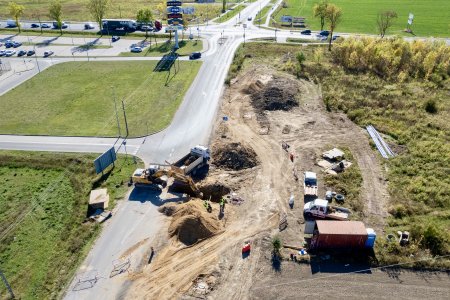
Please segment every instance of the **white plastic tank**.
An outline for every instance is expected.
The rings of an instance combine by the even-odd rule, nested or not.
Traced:
[[[368,237],[366,241],[365,246],[367,248],[373,248],[375,243],[376,237],[376,232],[371,228],[366,228],[367,233]]]

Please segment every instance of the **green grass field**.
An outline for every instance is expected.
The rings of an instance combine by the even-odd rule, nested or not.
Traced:
[[[124,156],[119,156],[116,166],[105,180],[95,175],[92,161],[97,155],[41,153],[0,151],[0,178],[2,185],[0,192],[0,268],[6,276],[13,289],[17,299],[57,299],[61,290],[67,283],[86,254],[101,227],[92,223],[82,224],[86,216],[90,190],[96,187],[107,187],[111,200],[123,198],[128,189],[126,182],[136,166],[130,158],[125,161]],[[6,299],[6,289],[3,282],[0,286],[0,299]]]
[[[405,1],[403,0],[365,0],[361,1],[345,0],[334,0],[329,2],[333,3],[342,8],[343,14],[342,21],[337,27],[336,32],[366,33],[377,33],[376,24],[377,15],[379,11],[388,10],[393,10],[397,12],[398,17],[395,23],[389,30],[388,34],[405,34],[401,32],[406,28],[409,13],[414,13],[414,22],[412,28],[414,32],[417,36],[425,36],[446,37],[450,37],[450,1],[446,0],[430,0],[426,1],[414,0]],[[278,23],[282,15],[301,16],[306,17],[308,23],[311,29],[316,30],[320,30],[320,20],[313,18],[312,9],[315,3],[320,2],[317,0],[286,0],[289,7],[283,9],[276,15],[275,19]],[[306,3],[305,7],[301,7],[301,3]]]
[[[200,68],[201,62],[180,62],[180,71],[165,85],[168,72],[152,72],[157,61],[124,61],[122,62],[71,62],[58,64],[46,70],[0,97],[0,133],[19,134],[33,134],[79,136],[117,136],[117,127],[114,106],[114,92],[120,108],[120,101],[124,99],[125,103],[129,130],[131,136],[147,135],[147,124],[149,133],[162,129],[170,123],[175,112]],[[119,115],[122,129],[124,127],[121,109]]]
[[[151,47],[144,48],[142,52],[138,53],[126,52],[122,52],[119,56],[143,57],[144,56],[161,56],[168,53],[173,49],[174,44],[173,40],[171,43],[167,43],[164,41],[158,41],[158,46],[152,41]],[[193,41],[187,40],[179,41],[179,45],[180,47],[177,51],[178,54],[183,56],[188,55],[193,52],[200,51],[203,49],[203,43],[200,39],[199,41],[192,40]]]

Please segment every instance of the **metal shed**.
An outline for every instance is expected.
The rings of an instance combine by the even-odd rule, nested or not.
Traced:
[[[315,226],[312,239],[311,240],[310,249],[321,249],[364,248],[368,235],[364,224],[359,221],[339,221],[317,220]]]

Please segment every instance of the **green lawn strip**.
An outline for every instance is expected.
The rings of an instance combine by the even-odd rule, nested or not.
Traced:
[[[267,5],[259,11],[258,12],[253,21],[253,24],[256,25],[265,24],[266,18],[269,12],[273,6],[277,1],[278,0],[271,0],[268,5]]]
[[[393,10],[399,15],[393,26],[388,30],[388,34],[399,34],[410,36],[412,35],[401,32],[406,28],[409,13],[414,13],[414,19],[412,29],[417,36],[450,37],[450,31],[449,23],[450,17],[450,2],[446,0],[437,0],[429,1],[411,0],[406,3],[402,0],[367,0],[363,1],[343,0],[335,0],[331,2],[342,8],[342,20],[337,27],[336,32],[365,33],[377,34],[376,21],[378,11]],[[313,17],[313,5],[319,1],[311,0],[307,0],[305,7],[301,7],[302,0],[286,0],[288,7],[280,10],[274,18],[279,23],[282,15],[298,16],[306,17],[306,22],[312,30],[320,30],[320,20]]]
[[[53,31],[44,31],[41,33],[39,29],[22,29],[20,34],[17,29],[4,28],[0,28],[0,34],[9,34],[14,35],[11,37],[20,36],[29,36],[52,37],[65,37],[102,38],[109,38],[115,34],[104,34],[85,31],[67,31],[63,30],[62,36],[59,31],[51,32]],[[120,35],[120,38],[125,39],[139,40],[140,39],[145,38],[145,32],[138,31],[133,33],[129,33],[125,35]],[[169,34],[164,32],[152,33],[148,33],[149,38],[168,38]]]
[[[118,136],[114,105],[114,94],[121,109],[120,100],[125,99],[126,112],[130,136],[140,136],[160,130],[169,125],[175,112],[200,68],[201,62],[180,62],[180,71],[166,84],[167,72],[153,72],[156,61],[120,61],[116,62],[70,62],[58,64],[42,72],[0,97],[0,111],[3,116],[0,120],[0,132],[4,134],[31,134],[81,136]],[[119,110],[119,117],[122,129],[125,128],[123,117],[123,113]]]
[[[218,18],[214,20],[217,23],[222,23],[227,21],[235,16],[241,12],[246,6],[245,4],[239,4],[239,5],[234,7],[233,9],[228,11],[224,14]]]
[[[92,162],[97,155],[0,151],[0,178],[2,185],[0,192],[0,234],[6,238],[0,242],[0,268],[8,279],[18,299],[57,299],[60,291],[68,282],[88,251],[100,228],[97,224],[83,222],[86,216],[90,190],[97,187],[106,187],[110,195],[110,204],[112,208],[116,199],[122,199],[128,189],[126,182],[136,166],[130,157],[119,156],[114,168],[103,178],[95,174]],[[5,287],[1,284],[0,291],[3,296],[6,292]],[[144,165],[139,160],[139,166]]]
[[[125,52],[120,53],[119,56],[143,57],[146,56],[161,56],[170,52],[171,52],[174,46],[174,42],[169,43],[162,41],[158,42],[157,46],[153,40],[151,46],[144,48],[142,52],[139,53]],[[179,42],[179,47],[180,47],[177,51],[178,54],[183,56],[188,55],[193,52],[201,51],[203,48],[203,43],[200,39],[199,41],[193,40],[184,40]]]
[[[310,39],[294,38],[287,38],[286,41],[290,43],[317,43],[318,41]]]

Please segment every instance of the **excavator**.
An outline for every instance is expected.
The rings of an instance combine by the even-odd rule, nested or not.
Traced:
[[[183,174],[178,168],[174,168],[168,165],[151,165],[146,169],[136,169],[131,178],[132,182],[137,186],[147,186],[161,190],[162,189],[167,186],[167,178],[173,178],[176,182],[188,187],[190,194],[200,198],[202,197],[202,193],[196,185],[190,176]]]

